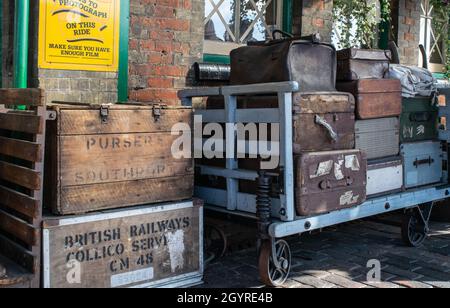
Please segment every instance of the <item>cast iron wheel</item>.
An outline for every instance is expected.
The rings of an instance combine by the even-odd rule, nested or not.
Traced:
[[[262,243],[259,258],[259,272],[261,281],[266,285],[272,287],[280,287],[285,283],[289,276],[291,268],[291,253],[289,245],[286,241],[282,240],[278,240],[275,244],[276,255],[280,266],[278,269],[273,261],[272,252],[272,245],[271,241],[267,240]]]
[[[408,246],[413,247],[417,247],[421,246],[428,236],[428,232],[425,230],[425,226],[417,210],[408,211],[404,216],[402,223],[402,236],[403,240]]]
[[[206,259],[210,262],[216,259],[220,258],[224,256],[227,248],[227,238],[224,232],[219,228],[210,224],[205,224],[205,243]]]

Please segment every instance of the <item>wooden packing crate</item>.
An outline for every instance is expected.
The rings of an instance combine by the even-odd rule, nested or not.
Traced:
[[[180,137],[170,134],[174,124],[183,123],[186,129],[192,125],[192,109],[183,107],[150,106],[140,105],[110,105],[102,106],[53,104],[48,107],[54,120],[47,123],[46,164],[44,199],[46,206],[50,206],[53,212],[59,215],[78,214],[107,209],[146,204],[190,199],[193,195],[193,181],[194,171],[192,159],[178,159],[173,157],[172,152],[173,141]]]
[[[41,231],[42,215],[43,164],[45,137],[45,101],[43,92],[38,89],[0,89],[0,287],[39,287],[40,281]],[[17,106],[22,106],[24,110],[18,110]]]
[[[124,210],[115,210],[81,216],[65,217],[44,217],[43,232],[43,282],[45,288],[104,288],[127,287],[178,287],[198,284],[202,282],[203,268],[203,207],[199,200],[137,207]]]

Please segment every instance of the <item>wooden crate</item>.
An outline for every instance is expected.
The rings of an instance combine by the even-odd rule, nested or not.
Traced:
[[[45,197],[45,204],[50,206],[55,214],[61,215],[86,213],[99,210],[154,203],[183,200],[193,198],[193,159],[177,159],[173,157],[171,149],[174,140],[180,137],[171,135],[172,127],[178,123],[192,124],[192,109],[181,107],[150,106],[138,105],[115,105],[101,106],[53,104],[48,107],[54,120],[47,122]]]
[[[42,215],[43,159],[44,155],[45,133],[45,101],[42,91],[38,89],[0,89],[0,132],[0,268],[4,275],[0,275],[0,287],[39,287],[40,283],[41,227]],[[25,110],[18,110],[17,106],[23,106]]]
[[[177,287],[201,283],[203,272],[203,211],[202,202],[190,202],[170,203],[162,205],[143,206],[125,210],[118,210],[68,218],[56,217],[44,217],[43,236],[43,282],[45,288],[99,288],[132,287]]]

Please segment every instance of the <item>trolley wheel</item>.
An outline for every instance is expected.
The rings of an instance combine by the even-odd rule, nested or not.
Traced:
[[[289,276],[291,268],[291,251],[289,245],[286,241],[282,240],[276,241],[274,246],[275,254],[277,258],[277,262],[274,262],[273,255],[273,249],[271,240],[267,240],[262,243],[260,250],[259,259],[259,273],[261,281],[266,285],[272,287],[280,287],[285,283]]]
[[[209,224],[205,224],[205,249],[207,258],[210,262],[225,255],[228,244],[227,241],[227,237],[223,230],[213,225]]]
[[[416,210],[412,210],[405,213],[402,222],[402,228],[401,226],[402,234],[402,239],[408,246],[413,247],[417,247],[421,246],[426,239],[428,235],[428,231],[423,221],[420,216],[419,212]]]

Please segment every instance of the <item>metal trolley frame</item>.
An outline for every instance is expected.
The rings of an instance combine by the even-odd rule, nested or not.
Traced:
[[[196,186],[196,196],[203,199],[208,209],[236,215],[258,218],[259,275],[263,283],[272,286],[278,286],[283,284],[289,276],[291,264],[291,253],[288,243],[281,238],[300,234],[351,221],[399,210],[405,210],[405,217],[402,224],[402,235],[407,244],[414,247],[420,245],[426,238],[429,231],[428,225],[434,202],[448,198],[450,194],[447,171],[443,171],[442,182],[438,185],[419,188],[368,200],[360,206],[310,217],[300,217],[296,215],[294,196],[293,127],[287,124],[292,123],[292,94],[300,90],[297,82],[283,82],[266,84],[189,89],[180,91],[179,96],[184,106],[192,106],[193,99],[215,96],[222,96],[225,102],[224,109],[214,110],[195,110],[195,116],[202,116],[204,123],[242,123],[278,123],[280,128],[280,172],[273,174],[239,169],[237,159],[233,158],[226,158],[226,168],[213,167],[200,165],[196,169],[203,175],[226,178],[226,190]],[[277,95],[279,108],[239,109],[237,103],[238,96]],[[258,180],[258,193],[254,195],[239,192],[239,180]],[[281,184],[279,199],[270,198],[268,188],[271,177],[276,177]],[[234,125],[227,125],[225,146],[233,146],[238,141]],[[450,130],[440,130],[440,139],[445,142],[450,141]],[[440,117],[450,117],[450,107],[442,107],[440,111]],[[450,89],[441,88],[440,93],[450,99]],[[197,150],[204,144],[195,140]],[[246,146],[246,154],[252,151]]]

